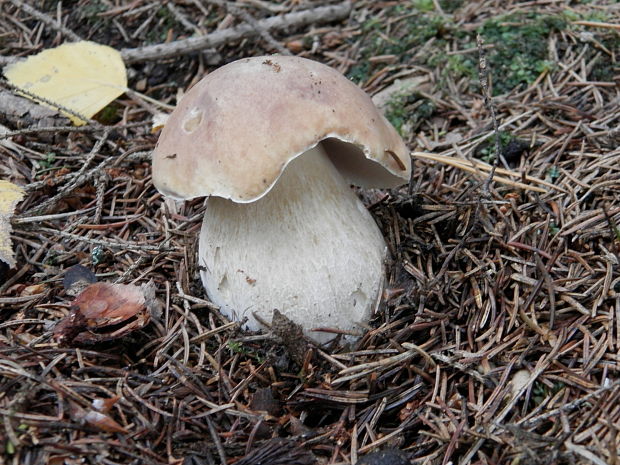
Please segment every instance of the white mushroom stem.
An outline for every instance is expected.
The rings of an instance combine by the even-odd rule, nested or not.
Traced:
[[[273,188],[263,197],[255,202],[242,204],[216,197],[209,198],[200,237],[199,254],[202,281],[210,298],[230,318],[237,321],[247,318],[247,327],[253,331],[262,328],[252,313],[271,323],[273,310],[277,309],[290,319],[301,325],[305,333],[319,343],[332,339],[333,333],[312,331],[317,328],[331,328],[347,331],[360,332],[360,324],[368,321],[381,293],[384,275],[385,242],[374,220],[329,159],[319,144],[291,161]]]

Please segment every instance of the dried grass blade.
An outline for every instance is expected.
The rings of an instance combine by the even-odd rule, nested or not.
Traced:
[[[476,161],[455,157],[449,157],[440,155],[421,152],[412,152],[411,156],[418,159],[435,161],[444,164],[478,175],[480,170],[487,172],[491,172],[492,166],[480,161]],[[563,192],[565,191],[560,187],[543,180],[533,177],[527,175],[523,176],[519,173],[498,167],[495,171],[500,174],[514,177],[523,178],[528,181],[536,183]],[[494,176],[494,180],[501,183],[512,186],[543,193],[547,192],[545,189],[515,181],[499,176]]]

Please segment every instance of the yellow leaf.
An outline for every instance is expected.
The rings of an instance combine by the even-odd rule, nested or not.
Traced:
[[[14,253],[11,246],[10,235],[11,231],[10,218],[13,215],[16,204],[23,198],[24,192],[20,187],[9,182],[0,180],[0,260],[6,262],[12,269],[15,265]]]
[[[47,100],[72,110],[81,115],[90,118],[123,93],[127,87],[126,69],[119,52],[110,47],[87,41],[67,43],[55,48],[46,50],[23,61],[9,65],[4,68],[4,73],[9,82],[21,89]],[[72,115],[63,112],[76,125],[82,125],[86,122]]]

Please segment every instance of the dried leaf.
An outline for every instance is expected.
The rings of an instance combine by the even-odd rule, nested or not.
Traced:
[[[47,286],[44,284],[34,284],[36,285],[31,285],[27,286],[22,290],[21,295],[22,297],[35,295],[43,293],[46,289]]]
[[[74,300],[73,305],[78,306],[82,314],[86,317],[89,322],[89,327],[98,327],[102,325],[115,324],[135,315],[145,305],[144,296],[141,291],[140,287],[133,285],[111,284],[107,283],[96,283],[87,287]]]
[[[23,190],[18,186],[7,181],[0,181],[0,260],[8,264],[11,268],[15,267],[14,253],[11,244],[10,238],[11,230],[10,219],[13,214],[17,203],[23,198],[24,194]]]
[[[9,82],[21,89],[47,100],[72,110],[81,115],[90,118],[119,96],[124,93],[127,87],[127,78],[125,66],[119,52],[110,47],[87,41],[68,43],[55,48],[46,50],[23,61],[8,65],[4,69],[4,73]],[[66,114],[76,126],[82,125],[86,122],[73,115]]]
[[[73,418],[75,421],[86,423],[91,426],[105,432],[109,432],[114,433],[116,432],[123,433],[129,432],[122,426],[110,417],[100,412],[93,410],[87,410],[72,402],[70,406],[71,407],[70,411]]]
[[[95,283],[85,288],[74,300],[70,314],[57,325],[54,332],[59,343],[71,345],[83,343],[92,343],[116,339],[145,326],[151,319],[151,307],[146,305],[143,288],[133,285],[101,283]]]
[[[104,413],[108,413],[113,406],[120,400],[120,396],[116,395],[110,398],[97,398],[93,399],[92,404],[93,409],[99,412]]]
[[[85,414],[84,419],[88,424],[106,432],[118,432],[127,433],[127,430],[124,428],[114,420],[108,416],[99,412],[90,410]]]

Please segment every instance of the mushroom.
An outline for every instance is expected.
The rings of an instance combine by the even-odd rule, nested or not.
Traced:
[[[354,334],[368,321],[381,296],[387,248],[379,228],[350,186],[394,188],[409,180],[410,158],[403,140],[362,90],[335,70],[323,64],[298,57],[274,56],[240,59],[211,72],[186,93],[165,124],[153,154],[153,182],[161,193],[179,200],[208,196],[199,242],[200,274],[208,296],[231,320],[244,321],[249,330],[261,329],[260,320],[270,322],[274,309],[301,326],[306,334],[320,344],[333,338],[335,333]],[[331,327],[332,332],[312,330]]]

